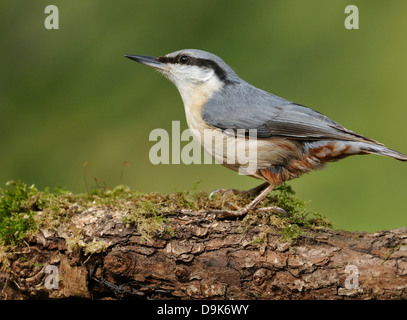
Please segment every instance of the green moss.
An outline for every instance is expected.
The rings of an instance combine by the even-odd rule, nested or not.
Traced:
[[[44,204],[39,199],[39,193],[35,186],[33,185],[29,187],[21,182],[8,181],[10,182],[6,183],[7,189],[0,189],[0,241],[9,244],[14,244],[20,242],[28,232],[35,230],[36,226],[34,219],[35,209]]]
[[[242,221],[242,231],[248,230],[252,225],[260,225],[265,233],[274,231],[281,234],[282,240],[292,243],[297,239],[305,232],[312,232],[321,228],[332,228],[332,224],[324,217],[318,213],[314,213],[307,209],[307,203],[297,198],[293,189],[288,184],[284,184],[274,189],[260,204],[261,207],[269,207],[276,206],[285,210],[289,216],[288,218],[281,214],[262,212],[253,212],[246,215]]]
[[[301,236],[303,232],[299,225],[297,224],[288,224],[281,232],[283,239],[289,241],[290,243],[297,239]]]
[[[246,193],[229,193],[209,199],[207,193],[197,191],[197,185],[193,186],[191,190],[174,192],[169,194],[145,193],[134,191],[125,186],[121,185],[113,189],[99,188],[88,193],[76,195],[66,190],[56,189],[53,193],[48,190],[40,191],[33,185],[29,186],[21,182],[11,182],[6,183],[7,189],[0,189],[0,242],[6,245],[19,244],[27,234],[32,233],[39,229],[55,230],[69,222],[75,214],[93,206],[105,206],[124,213],[122,219],[123,223],[135,226],[140,234],[148,240],[167,231],[170,235],[172,230],[165,226],[168,216],[178,214],[184,210],[206,210],[227,209],[232,210],[243,207],[253,199],[253,195]],[[327,219],[306,209],[306,203],[297,198],[291,186],[284,184],[277,188],[259,204],[259,207],[279,206],[287,211],[289,218],[281,214],[262,212],[253,212],[246,215],[242,220],[241,226],[243,231],[248,229],[254,224],[261,225],[265,228],[272,227],[278,230],[285,239],[297,239],[304,228],[313,229],[332,226]]]
[[[265,239],[262,235],[254,239],[250,242],[250,244],[255,245],[262,245],[265,241]]]
[[[67,246],[69,251],[72,252],[82,252],[85,256],[97,253],[106,252],[107,248],[112,244],[105,241],[93,239],[93,241],[88,243],[84,241],[82,236],[78,234],[74,236],[66,239]]]

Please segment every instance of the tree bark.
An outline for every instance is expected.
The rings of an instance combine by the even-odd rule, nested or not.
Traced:
[[[16,251],[8,254],[8,270],[0,273],[0,299],[48,299],[71,298],[98,299],[337,299],[407,299],[407,228],[370,233],[341,231],[326,228],[314,229],[304,229],[299,237],[291,241],[285,240],[278,229],[256,224],[243,228],[241,220],[220,219],[215,214],[202,211],[181,212],[167,216],[162,233],[148,239],[143,238],[135,226],[126,225],[121,219],[124,213],[105,207],[90,207],[71,218],[71,232],[52,232],[40,230]]]

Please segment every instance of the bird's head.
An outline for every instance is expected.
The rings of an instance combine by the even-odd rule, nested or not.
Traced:
[[[137,55],[125,55],[125,57],[154,68],[160,72],[176,85],[181,94],[191,94],[191,91],[201,90],[204,88],[218,88],[225,84],[239,82],[239,78],[233,70],[222,59],[215,55],[205,51],[194,49],[186,49],[170,53],[164,56],[156,57]]]

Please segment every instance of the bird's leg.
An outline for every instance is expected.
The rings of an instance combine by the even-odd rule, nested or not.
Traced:
[[[268,186],[249,204],[245,207],[235,211],[229,210],[211,210],[210,212],[218,213],[226,216],[235,217],[242,216],[248,213],[249,211],[254,210],[257,205],[273,190],[275,186],[267,182]],[[256,209],[255,211],[268,211],[278,213],[282,213],[287,217],[288,217],[288,213],[283,209],[276,206],[272,206],[274,207],[268,207]],[[260,187],[264,185],[259,186]]]
[[[271,184],[268,182],[264,182],[264,183],[248,190],[243,191],[244,193],[253,194],[258,194],[269,186]]]
[[[226,194],[231,192],[235,194],[257,194],[269,186],[269,182],[266,182],[264,183],[248,190],[227,189],[217,189],[211,192],[209,196],[210,199],[212,199],[214,195],[218,193],[219,194],[222,196]]]

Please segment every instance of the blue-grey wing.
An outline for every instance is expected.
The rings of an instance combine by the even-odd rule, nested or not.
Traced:
[[[224,130],[229,129],[256,129],[258,138],[263,138],[284,137],[301,140],[310,140],[331,139],[379,143],[349,130],[320,113],[307,107],[292,102],[271,94],[245,83],[245,85],[238,84],[224,87],[213,95],[203,107],[202,112],[202,116],[205,122],[211,126]]]

